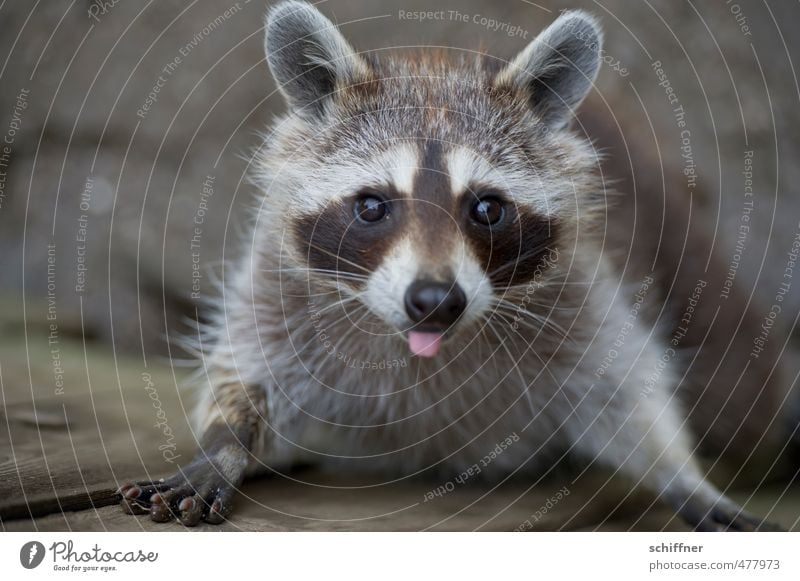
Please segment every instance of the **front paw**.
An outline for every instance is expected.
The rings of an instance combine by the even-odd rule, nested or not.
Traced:
[[[755,532],[784,531],[781,527],[749,513],[743,510],[739,505],[724,496],[711,505],[695,499],[689,500],[677,509],[678,513],[691,525],[698,531],[722,531]]]
[[[166,522],[175,518],[186,526],[196,526],[201,520],[213,524],[220,524],[230,515],[232,508],[232,498],[242,480],[241,476],[225,474],[207,457],[197,459],[169,478],[150,482],[132,482],[122,485],[119,489],[123,509],[130,514],[149,514],[153,521]]]

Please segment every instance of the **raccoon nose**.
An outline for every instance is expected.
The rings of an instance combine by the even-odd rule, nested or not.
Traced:
[[[444,283],[422,280],[417,280],[410,285],[405,294],[405,306],[407,314],[413,322],[447,327],[453,324],[466,309],[466,298],[458,283]]]

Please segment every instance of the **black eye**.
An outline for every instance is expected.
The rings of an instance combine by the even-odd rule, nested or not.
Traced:
[[[370,194],[363,194],[355,200],[353,209],[356,219],[365,222],[377,222],[385,218],[388,212],[387,203],[377,196]]]
[[[504,216],[504,209],[503,204],[497,197],[486,197],[477,201],[473,206],[470,213],[472,219],[479,224],[490,226],[496,224],[502,220]]]

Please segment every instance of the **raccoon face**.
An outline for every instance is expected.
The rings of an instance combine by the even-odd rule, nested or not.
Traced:
[[[338,287],[346,289],[393,330],[406,336],[412,354],[434,357],[445,338],[470,327],[503,307],[504,296],[525,285],[574,238],[580,227],[581,205],[592,197],[594,157],[586,144],[565,129],[571,113],[591,87],[599,65],[600,31],[591,16],[577,11],[562,15],[511,62],[500,65],[486,58],[450,63],[438,55],[382,61],[356,53],[329,20],[307,3],[291,1],[279,4],[268,14],[266,47],[269,65],[291,110],[277,125],[274,143],[265,160],[270,195],[287,210],[292,255],[309,274],[329,279],[334,273]]]

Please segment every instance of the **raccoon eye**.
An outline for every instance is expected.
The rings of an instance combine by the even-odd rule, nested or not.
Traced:
[[[385,218],[388,212],[387,203],[377,196],[370,194],[363,194],[355,200],[353,209],[356,219],[367,223],[377,222]]]
[[[477,201],[473,206],[470,213],[471,218],[477,223],[488,226],[496,224],[502,220],[505,213],[503,204],[497,197],[486,197]]]

